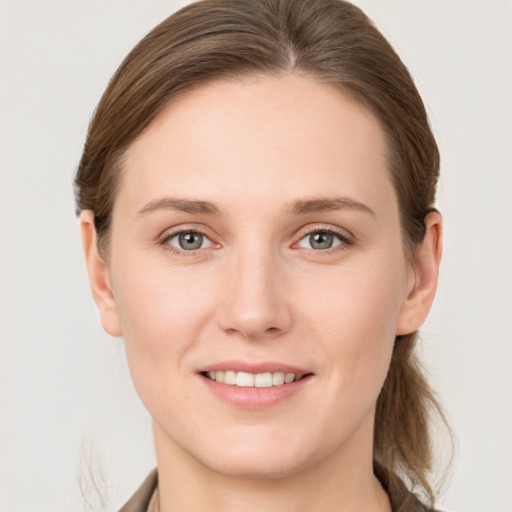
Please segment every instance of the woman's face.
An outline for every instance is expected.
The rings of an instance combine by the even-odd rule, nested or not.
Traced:
[[[155,423],[157,453],[172,453],[223,474],[269,477],[291,474],[326,460],[356,460],[363,452],[371,458],[373,419],[377,397],[386,375],[396,334],[406,331],[407,301],[416,279],[404,255],[397,200],[388,172],[383,132],[373,115],[335,89],[292,74],[275,78],[255,77],[239,81],[217,81],[187,93],[172,103],[127,151],[121,186],[114,207],[108,273],[115,309],[101,313],[107,330],[123,337],[134,385]]]

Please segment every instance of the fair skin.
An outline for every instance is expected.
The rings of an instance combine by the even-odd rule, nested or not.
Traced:
[[[376,401],[390,363],[395,336],[416,331],[428,315],[435,291],[441,250],[441,218],[436,212],[426,217],[426,238],[417,251],[414,266],[404,252],[396,195],[387,169],[386,148],[381,127],[373,115],[337,90],[307,78],[286,74],[279,77],[256,76],[240,81],[217,81],[188,92],[170,104],[128,150],[114,210],[107,262],[97,252],[92,211],[81,214],[82,235],[92,290],[105,329],[113,336],[123,336],[133,383],[153,419],[159,472],[161,512],[182,511],[390,511],[389,501],[372,471],[373,425]],[[242,387],[216,377],[211,371],[232,371],[235,379],[276,379],[272,387]],[[282,377],[289,373],[298,381],[282,384]]]

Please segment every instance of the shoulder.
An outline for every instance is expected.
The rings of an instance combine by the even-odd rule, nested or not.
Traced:
[[[120,512],[147,512],[151,499],[157,487],[158,479],[157,471],[155,468],[148,476],[132,497],[127,501],[119,511]]]
[[[392,512],[441,512],[430,507],[421,502],[419,498],[414,493],[410,491],[401,479],[393,472],[385,469],[377,463],[374,463],[374,471],[375,475],[388,495],[391,504]]]

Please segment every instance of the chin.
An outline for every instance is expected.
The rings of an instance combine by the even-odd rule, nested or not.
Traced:
[[[209,466],[209,469],[221,475],[234,478],[250,480],[274,480],[289,477],[301,471],[303,465],[296,461],[270,460],[266,459],[264,455],[260,455],[259,457],[239,459],[241,458],[228,457],[219,464],[215,463]]]
[[[263,436],[258,439],[254,436],[246,436],[238,442],[233,436],[228,443],[218,443],[214,450],[205,449],[192,455],[204,465],[216,473],[235,478],[258,480],[269,480],[289,477],[315,464],[321,457],[320,450],[307,450],[307,443],[292,438],[288,435],[276,435],[274,436]]]

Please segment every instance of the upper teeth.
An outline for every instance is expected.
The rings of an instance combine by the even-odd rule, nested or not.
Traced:
[[[295,373],[275,372],[270,372],[255,374],[246,372],[226,371],[213,371],[211,372],[207,372],[207,376],[211,379],[225,384],[243,387],[268,387],[281,385],[290,383],[301,378],[303,376]]]

